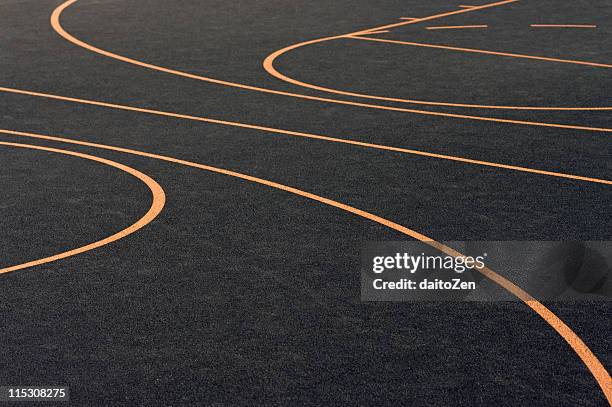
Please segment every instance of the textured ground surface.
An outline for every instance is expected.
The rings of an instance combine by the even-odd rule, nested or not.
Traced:
[[[0,133],[0,141],[33,144],[86,153],[122,163],[147,174],[162,186],[168,198],[163,212],[142,230],[97,250],[0,276],[0,385],[69,385],[74,404],[87,405],[526,405],[594,406],[607,404],[598,383],[565,341],[524,304],[425,303],[360,303],[359,250],[363,241],[409,239],[405,235],[360,217],[305,198],[232,177],[129,154]],[[136,149],[223,168],[285,184],[377,214],[438,240],[612,240],[612,186],[227,126],[0,91],[0,127]],[[491,122],[377,109],[270,94],[195,80],[137,66],[91,52],[60,37],[51,27],[50,16],[60,0],[5,0],[0,3],[0,86],[167,111],[604,179],[612,178],[611,132]],[[273,78],[261,66],[271,52],[295,43],[395,23],[402,17],[423,17],[459,9],[453,1],[243,0],[80,0],[62,13],[61,25],[74,36],[97,47],[141,61],[189,73],[261,87],[342,100],[413,109],[536,122],[612,128],[611,111],[532,111],[430,106],[372,100],[307,89]],[[484,105],[612,107],[610,68],[497,56],[344,38],[299,48],[278,58],[274,66],[285,75],[316,85],[386,97]],[[152,204],[148,187],[131,175],[100,163],[50,152],[0,145],[0,268],[59,253],[111,235],[135,222]],[[611,64],[612,5],[607,1],[524,1],[400,27],[370,37]],[[605,303],[549,304],[608,368],[612,367],[610,306]],[[573,24],[597,24],[597,29],[535,28],[529,24]],[[489,25],[486,29],[426,30],[441,25]]]

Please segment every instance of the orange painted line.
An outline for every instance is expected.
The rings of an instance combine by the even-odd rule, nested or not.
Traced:
[[[347,38],[370,41],[396,44],[420,47],[439,49],[448,50],[471,53],[475,53],[516,58],[539,60],[543,61],[559,63],[573,64],[597,67],[606,68],[612,68],[612,64],[606,64],[584,61],[563,59],[546,57],[502,52],[457,47],[444,45],[420,43],[394,40],[357,36],[351,36]]]
[[[530,27],[543,28],[597,28],[597,25],[588,25],[568,24],[531,24]]]
[[[438,19],[450,16],[491,8],[518,2],[520,0],[505,0],[503,1],[495,2],[473,7],[469,9],[460,9],[442,13],[407,21],[385,25],[365,30],[354,32],[347,35],[360,35],[365,31],[387,29],[412,24]],[[334,37],[326,37],[329,38],[338,38],[343,36],[336,36]],[[325,41],[328,39],[320,39],[320,41]]]
[[[612,387],[610,384],[610,376],[608,373],[596,357],[573,331],[544,306],[538,302],[523,295],[523,293],[528,296],[528,295],[515,286],[520,291],[516,291],[522,298],[528,306],[529,306],[553,327],[566,341],[570,345],[593,374],[609,401],[611,400],[610,390]],[[430,19],[439,18],[446,15],[458,14],[463,11],[470,11],[514,2],[518,0],[508,0],[483,6],[451,12],[444,15],[431,16],[424,19],[407,21],[406,22],[379,27],[376,29],[385,29],[412,23],[419,21],[425,21],[425,19]],[[69,1],[61,5],[54,11],[51,22],[58,33],[63,36],[62,32],[59,31],[54,23],[54,16],[58,18],[62,10],[70,4],[74,3],[77,0],[69,0]],[[362,216],[368,213],[362,211],[354,212],[350,208],[343,204],[334,205],[335,201],[322,199],[326,200],[321,202],[329,204]],[[68,35],[67,39],[78,45],[81,43],[87,46],[84,48],[90,47],[102,54],[106,53],[117,56],[117,55],[96,48],[84,43],[69,35]],[[162,67],[156,67],[138,61],[126,59],[135,64],[143,66],[149,65],[148,67],[154,69]],[[253,87],[247,87],[247,85],[225,82],[226,86],[232,86],[244,88],[255,88]],[[225,81],[216,80],[211,78],[199,77],[198,80],[205,80],[214,83],[221,83]],[[342,38],[344,36],[337,36],[335,37],[329,37],[324,39],[320,39],[314,42],[320,42],[332,39]],[[382,222],[390,222],[378,217],[371,220],[380,221],[384,221],[378,223],[386,224]],[[404,228],[400,225],[394,224],[392,222],[387,225],[388,226],[396,225],[400,228]],[[260,87],[258,90],[263,92],[274,93],[267,90],[262,90]],[[425,112],[421,111],[422,114],[433,114],[433,112]],[[180,72],[179,75],[184,76],[191,75]],[[418,235],[426,239],[422,241],[429,241],[427,237],[420,235]],[[408,229],[404,232],[416,233]],[[310,196],[311,199],[317,200],[315,196]],[[305,98],[304,95],[294,96]],[[60,28],[59,19],[58,19],[57,23]],[[354,35],[359,34],[357,31]],[[162,68],[162,70],[166,70],[166,68]],[[414,111],[412,112],[416,113],[419,111]],[[487,118],[484,120],[488,120],[491,118]],[[375,216],[375,215],[368,214],[371,216]],[[118,56],[121,58],[127,58]],[[368,217],[367,215],[363,217]]]
[[[425,28],[428,30],[434,30],[453,29],[465,29],[484,28],[488,28],[488,25],[465,25],[461,26],[429,26]]]
[[[0,92],[4,92],[46,98],[68,102],[149,114],[168,117],[242,128],[290,136],[344,144],[361,147],[407,154],[489,167],[534,174],[608,185],[612,185],[612,181],[603,179],[537,169],[519,166],[503,164],[486,161],[409,149],[364,142],[309,133],[275,128],[232,121],[222,120],[163,111],[104,102],[55,95],[0,87]]]
[[[380,96],[349,91],[330,88],[300,81],[285,75],[278,71],[274,66],[275,60],[282,55],[299,48],[331,39],[331,36],[327,39],[320,39],[303,42],[286,47],[271,54],[264,60],[263,65],[264,69],[271,75],[283,81],[302,87],[325,92],[347,96],[391,102],[415,104],[435,106],[489,109],[523,110],[546,111],[607,111],[612,110],[612,107],[555,107],[523,106],[497,105],[470,104],[462,103],[440,102]],[[354,34],[344,36],[341,38],[356,39],[368,39],[374,41],[374,39],[359,36]],[[417,113],[424,114],[430,114],[422,110]],[[387,110],[387,107],[378,107],[378,108]],[[378,106],[382,105],[370,105],[369,107]],[[411,109],[413,114],[418,112]],[[477,116],[482,119],[475,120],[482,120],[483,116]],[[539,57],[532,57],[533,60]],[[583,63],[586,64],[594,64],[592,63]]]
[[[610,376],[598,359],[574,332],[548,309],[540,303],[532,299],[529,295],[509,281],[487,269],[484,274],[489,278],[493,277],[496,282],[507,282],[510,290],[520,298],[557,331],[561,335],[577,354],[589,369],[602,388],[608,400],[612,399],[610,394],[611,384]],[[289,192],[295,193],[367,218],[402,232],[430,244],[435,247],[440,247],[448,249],[447,254],[453,253],[453,250],[433,241],[425,236],[387,220],[349,206],[292,188],[241,174],[240,178],[248,177],[252,181],[257,182],[274,187],[278,186]],[[494,5],[511,3],[517,0],[510,0],[479,7],[480,8],[493,7]],[[71,4],[77,0],[71,0],[53,11],[54,15],[64,5]],[[211,82],[223,82],[210,78],[205,78]],[[243,87],[247,85],[233,84],[228,86]],[[388,26],[378,27],[378,29],[390,28],[396,24]],[[438,18],[432,15],[429,19]],[[411,23],[415,20],[404,23]],[[57,16],[62,12],[60,10]],[[456,14],[459,12],[450,12]]]
[[[69,0],[55,9],[51,17],[51,23],[55,31],[66,40],[80,47],[107,57],[146,68],[175,75],[225,86],[266,93],[315,101],[376,109],[452,118],[527,125],[563,128],[573,128],[579,130],[601,131],[600,129],[581,126],[576,126],[560,124],[510,120],[470,115],[462,115],[428,111],[346,101],[268,89],[196,75],[151,64],[129,58],[100,49],[84,42],[76,38],[64,30],[60,22],[60,18],[63,11],[78,0]],[[451,104],[440,102],[432,102],[380,97],[350,92],[345,92],[323,87],[317,87],[287,78],[273,68],[273,60],[279,55],[289,49],[296,48],[308,43],[302,43],[278,51],[270,55],[264,62],[264,68],[273,75],[292,83],[325,91],[352,96],[391,101],[442,106],[465,107],[475,107],[491,109],[549,110],[612,110],[612,107],[586,108],[574,108],[522,107],[474,105],[466,104]],[[309,43],[320,42],[328,39],[313,40]],[[503,4],[514,2],[519,0],[507,0]],[[345,38],[345,35],[327,38]],[[492,6],[479,6],[483,8]],[[610,131],[609,128],[602,131]]]
[[[371,213],[340,202],[272,181],[224,169],[161,155],[130,149],[69,139],[15,131],[2,130],[1,132],[9,134],[87,146],[141,156],[179,164],[237,178],[269,187],[306,198],[310,200],[330,206],[369,220],[399,232],[424,243],[450,256],[457,257],[465,257],[461,253],[420,233],[392,221]],[[597,357],[572,329],[550,310],[514,283],[487,267],[477,270],[486,277],[514,295],[522,301],[536,313],[556,331],[576,353],[597,381],[608,401],[612,400],[612,380],[609,374]]]
[[[401,17],[398,19],[403,20],[416,20],[416,18],[410,17]]]
[[[60,253],[55,255],[0,269],[0,274],[4,274],[49,263],[87,252],[109,244],[126,237],[144,227],[157,217],[165,205],[165,194],[161,186],[154,180],[145,174],[125,165],[104,158],[72,151],[40,146],[7,142],[0,142],[0,145],[6,146],[44,151],[62,154],[81,158],[101,163],[118,169],[135,177],[147,185],[151,192],[152,196],[152,202],[150,207],[146,214],[135,223],[128,227],[108,237],[81,247]],[[12,134],[5,131],[3,133]]]
[[[381,30],[377,31],[369,31],[366,33],[371,34],[378,34],[387,33],[390,31],[388,30]]]
[[[471,5],[460,5],[457,7],[464,8],[472,8],[476,6]]]
[[[527,106],[493,105],[428,101],[413,99],[386,97],[331,88],[304,82],[287,76],[278,71],[274,66],[274,61],[281,56],[296,49],[315,44],[338,39],[355,37],[368,32],[368,30],[362,30],[362,31],[341,35],[326,37],[297,43],[278,50],[267,56],[263,62],[263,68],[271,75],[281,80],[301,87],[346,96],[400,103],[405,103],[422,105],[467,108],[543,111],[605,111],[612,110],[612,106],[594,107],[569,107],[547,106]],[[492,3],[492,4],[459,10],[453,13],[469,12],[487,7],[491,7],[501,5],[500,3]],[[445,16],[445,14],[422,18],[398,24],[402,25],[418,23],[424,21]],[[371,29],[390,28],[396,26],[394,24]],[[508,2],[503,2],[503,4],[508,4]]]
[[[51,23],[56,32],[68,41],[78,46],[101,55],[138,66],[170,74],[201,81],[248,90],[315,101],[375,109],[411,113],[425,115],[492,122],[517,124],[558,128],[571,128],[577,130],[602,131],[610,132],[612,129],[604,129],[581,126],[513,120],[470,115],[464,115],[387,106],[355,102],[287,92],[258,87],[201,76],[158,66],[129,58],[95,47],[76,38],[64,30],[60,22],[61,13],[70,5],[78,0],[70,0],[55,9],[51,17]],[[264,62],[264,68],[271,74],[291,83],[311,88],[344,95],[391,101],[444,106],[452,106],[447,103],[413,101],[404,99],[388,98],[335,90],[311,85],[291,79],[279,73],[273,66],[274,59],[281,54],[295,48],[311,43],[320,42],[328,39],[319,39],[297,44],[278,51],[268,56]],[[612,106],[608,108],[552,108],[554,110],[612,110]],[[458,104],[451,105],[457,107],[506,108],[502,106],[493,106]],[[551,110],[551,108],[539,108],[524,107],[517,109],[536,110]],[[347,38],[343,35],[336,37],[327,38]],[[509,0],[502,3],[514,2],[518,0]]]

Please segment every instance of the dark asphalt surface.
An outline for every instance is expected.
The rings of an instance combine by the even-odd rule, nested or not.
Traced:
[[[607,403],[594,378],[563,339],[522,303],[361,303],[358,254],[363,241],[406,240],[406,236],[366,220],[303,198],[233,178],[155,160],[91,148],[0,134],[0,140],[49,146],[101,156],[130,166],[154,178],[165,190],[168,202],[160,216],[139,232],[94,251],[0,277],[0,385],[68,385],[73,405],[360,405],[599,406]],[[236,128],[0,92],[0,128],[53,135],[142,150],[215,166],[279,182],[366,210],[439,240],[612,240],[611,187]],[[149,70],[91,53],[62,39],[52,29],[48,18],[60,0],[4,0],[0,5],[0,86],[183,113],[607,179],[612,178],[611,133],[470,121],[323,103],[226,87]],[[363,101],[301,88],[273,78],[262,69],[262,60],[273,51],[298,42],[396,22],[399,16],[420,17],[456,9],[451,1],[244,1],[80,0],[65,11],[61,21],[68,32],[96,46],[149,63],[229,81],[332,98]],[[299,49],[279,59],[277,69],[304,82],[378,95],[454,102],[573,106],[612,106],[610,70],[491,58],[344,39]],[[1,268],[61,252],[107,236],[130,225],[148,209],[152,198],[145,185],[119,170],[75,157],[0,146]],[[432,21],[430,25],[489,24],[489,32],[432,32],[405,26],[378,37],[611,63],[612,5],[607,1],[523,1],[513,5]],[[546,304],[582,338],[606,368],[612,368],[610,303]],[[611,112],[521,112],[400,105],[411,108],[544,122],[612,127]],[[597,23],[598,31],[530,32],[529,23]]]

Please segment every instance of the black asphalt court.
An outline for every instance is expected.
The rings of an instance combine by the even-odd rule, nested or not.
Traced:
[[[0,0],[0,405],[155,406],[612,406],[612,295],[612,155],[612,1],[506,0],[497,2],[321,0]],[[469,277],[490,292],[489,300],[475,300],[472,284],[444,283],[425,273],[438,256],[440,274],[464,276],[465,262],[484,262]],[[409,294],[415,273],[426,295]],[[522,246],[520,260],[507,255],[513,241]]]

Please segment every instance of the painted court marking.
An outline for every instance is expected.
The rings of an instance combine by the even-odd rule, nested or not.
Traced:
[[[60,22],[61,15],[66,8],[75,3],[78,0],[68,0],[53,11],[50,21],[53,28],[60,36],[78,46],[95,53],[124,62],[150,69],[175,75],[216,84],[248,90],[309,100],[353,106],[433,116],[501,123],[580,130],[612,132],[611,128],[598,128],[583,126],[515,120],[429,111],[363,103],[327,98],[280,91],[216,79],[197,75],[162,67],[126,57],[95,47],[78,39],[65,31]],[[422,18],[417,21],[425,21],[443,16],[459,14],[468,10],[458,10],[429,17]],[[374,28],[369,30],[387,29],[393,26],[398,26],[413,23],[413,20]],[[506,0],[501,2],[483,6],[479,6],[479,9],[515,2],[519,0]],[[271,64],[275,54],[271,54],[264,62],[264,68],[269,63],[269,69],[274,70]],[[585,110],[607,110],[612,108],[589,108]],[[403,99],[381,98],[392,101],[403,101]],[[572,108],[561,108],[558,110],[576,110]],[[346,92],[343,93],[351,95],[359,95]],[[323,40],[312,40],[316,42]],[[341,38],[345,36],[337,36]]]
[[[454,29],[467,29],[484,28],[488,28],[488,25],[465,25],[461,26],[429,26],[425,28],[428,30],[435,30]]]
[[[612,68],[612,64],[606,64],[583,61],[562,59],[537,56],[521,54],[517,54],[468,48],[457,47],[437,44],[430,44],[395,40],[360,36],[349,36],[349,38],[360,40],[379,42],[386,43],[430,48],[464,52],[475,53],[516,58],[539,60],[550,62],[572,64],[606,68]]]
[[[381,30],[377,31],[371,31],[367,33],[369,34],[378,34],[387,33],[390,31],[388,30]]]
[[[339,143],[380,150],[389,151],[457,162],[528,173],[608,185],[612,184],[610,180],[531,168],[527,167],[504,164],[449,155],[440,154],[423,151],[383,145],[310,133],[268,127],[232,121],[221,120],[138,107],[56,95],[51,94],[0,87],[0,92],[4,92],[50,99],[95,106],[143,113],[174,118],[242,128],[316,140]]]
[[[274,61],[281,56],[295,50],[306,46],[339,39],[360,37],[374,30],[390,28],[402,25],[416,24],[425,21],[457,14],[510,4],[520,0],[515,0],[488,4],[483,6],[464,8],[456,11],[403,22],[342,35],[331,36],[302,42],[291,45],[276,51],[266,57],[263,63],[264,69],[271,75],[283,81],[302,87],[329,93],[361,98],[391,102],[437,106],[468,108],[517,110],[552,111],[595,111],[612,110],[612,106],[594,107],[527,106],[498,105],[465,103],[458,103],[387,97],[343,90],[321,86],[301,81],[287,76],[278,71],[274,66]],[[504,53],[498,52],[478,50],[482,53],[488,53],[492,55],[502,55],[506,57],[519,57],[519,54]],[[575,63],[579,62],[583,65],[610,67],[606,64],[591,63],[584,61],[571,61]],[[530,57],[529,59],[543,59],[553,62],[566,62],[569,60],[556,60],[552,58],[538,57]],[[453,47],[455,51],[475,52],[477,51]],[[529,56],[521,55],[522,59]]]
[[[45,135],[7,130],[0,130],[0,133],[79,145],[120,152],[179,164],[256,183],[306,198],[310,200],[334,207],[385,226],[422,242],[450,256],[457,257],[463,257],[461,253],[449,247],[411,229],[371,213],[334,200],[330,199],[279,183],[237,172],[166,156],[136,150]],[[485,266],[479,272],[511,293],[521,300],[553,328],[576,353],[595,378],[608,400],[612,400],[612,380],[606,369],[585,343],[559,318],[555,314],[525,291],[507,279]]]
[[[243,179],[247,181],[254,182],[301,196],[357,215],[393,229],[423,242],[451,256],[462,256],[459,252],[412,230],[388,220],[345,204],[274,182],[223,169],[190,162],[174,158],[123,148],[63,139],[61,141],[148,157],[181,164]],[[612,399],[612,381],[609,374],[601,363],[588,347],[569,327],[547,308],[513,283],[485,267],[483,274],[515,295],[522,300],[560,334],[581,359],[594,376],[610,403]],[[600,129],[580,126],[514,121],[474,116],[454,115],[432,112],[402,109],[408,112],[441,116],[510,123],[610,132],[610,129]],[[310,97],[303,95],[275,91],[201,77],[197,78],[201,80],[254,90],[321,101],[355,105],[355,106],[383,108],[382,106],[361,104],[330,99]],[[94,48],[98,53],[149,68],[190,77],[188,74],[140,62],[101,50],[81,42],[88,49]],[[268,131],[271,129],[258,126],[240,124],[236,122],[226,122],[164,112],[166,116],[225,124]],[[89,104],[157,114],[162,112],[109,104],[103,102],[85,101],[81,99],[79,102]],[[9,92],[27,94],[74,102],[78,99],[46,95],[34,92],[2,89]],[[3,133],[59,141],[60,138],[10,131],[2,131]],[[58,7],[54,12],[59,27],[59,16],[64,8],[77,1],[71,0]],[[468,9],[469,11],[513,2],[517,0],[509,0]],[[426,21],[427,18],[376,28],[380,30],[418,21]],[[305,133],[273,130],[277,132],[305,137]],[[307,137],[331,141],[329,137],[312,135]],[[37,147],[42,150],[55,151],[55,149]],[[445,15],[459,14],[456,11]],[[368,143],[350,142],[359,145]],[[439,18],[439,16],[432,16],[428,19]],[[396,110],[388,107],[384,107],[389,110]],[[78,45],[83,46],[74,41],[69,40]],[[432,156],[431,153],[422,154]],[[76,155],[81,153],[71,153]]]
[[[165,194],[161,186],[154,180],[145,174],[128,166],[103,158],[91,155],[65,150],[40,146],[7,142],[0,142],[0,146],[5,146],[51,152],[80,158],[100,163],[116,168],[133,176],[146,184],[150,191],[152,196],[152,202],[148,212],[136,222],[130,226],[108,237],[90,244],[54,255],[12,266],[0,269],[0,274],[4,274],[52,262],[63,259],[96,249],[121,239],[137,231],[147,225],[157,217],[165,205]],[[5,131],[0,131],[2,133],[11,134]]]
[[[529,26],[537,28],[597,28],[597,26],[595,25],[586,25],[566,24],[532,24]]]

